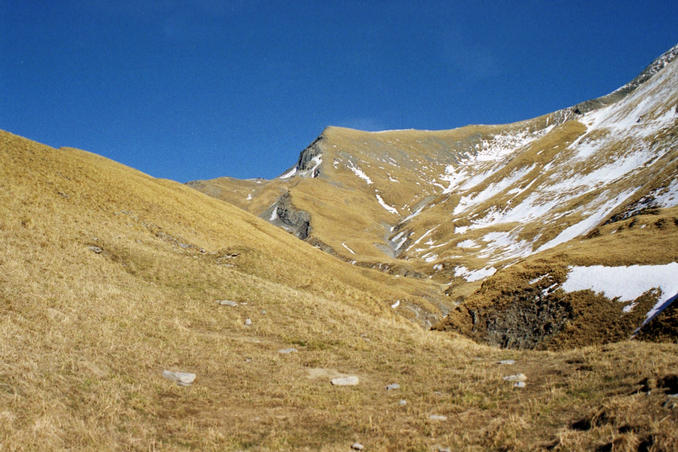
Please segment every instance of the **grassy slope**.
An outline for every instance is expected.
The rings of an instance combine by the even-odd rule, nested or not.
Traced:
[[[588,448],[615,440],[634,445],[649,438],[666,450],[677,447],[676,411],[661,407],[666,397],[658,390],[650,396],[630,395],[645,376],[655,383],[678,366],[678,348],[674,345],[626,343],[560,353],[500,351],[445,334],[424,331],[385,308],[387,301],[423,289],[417,283],[354,267],[334,259],[251,215],[174,182],[157,180],[87,152],[54,149],[2,132],[0,136],[0,335],[0,450],[107,449],[296,450],[300,449],[345,450],[355,440],[372,449],[426,450],[438,444],[456,449],[527,449],[557,443],[566,450]],[[162,369],[191,371],[199,375],[193,387],[179,388],[161,377]],[[347,388],[331,387],[327,379],[335,371],[360,375],[360,386]],[[514,390],[501,376],[523,371],[529,378],[526,390]],[[571,423],[583,417],[592,422],[589,430],[572,430]],[[236,308],[215,305],[223,297],[247,303]],[[517,358],[515,366],[499,367],[496,359]],[[282,356],[277,350],[292,345],[300,352]],[[448,415],[446,422],[427,420],[431,413]],[[402,389],[386,393],[385,384],[399,382]],[[89,246],[104,250],[97,255]]]

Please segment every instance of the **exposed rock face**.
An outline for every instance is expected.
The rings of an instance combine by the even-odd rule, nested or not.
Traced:
[[[304,241],[309,236],[311,228],[310,223],[310,213],[296,209],[292,204],[289,192],[281,196],[276,203],[264,212],[262,216],[270,222],[286,230]]]
[[[310,172],[309,177],[318,177],[320,170],[319,166],[317,163],[322,154],[322,150],[320,144],[324,138],[323,134],[318,137],[311,144],[300,153],[296,167],[298,172],[303,175]]]

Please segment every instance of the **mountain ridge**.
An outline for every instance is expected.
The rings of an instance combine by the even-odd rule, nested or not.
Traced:
[[[448,286],[444,293],[456,302],[444,302],[443,313],[479,289],[483,281],[525,259],[574,243],[603,225],[659,209],[670,209],[678,204],[676,132],[678,113],[678,44],[658,57],[630,82],[604,96],[531,119],[503,125],[471,125],[455,129],[434,131],[407,130],[368,132],[330,126],[300,153],[297,163],[275,179],[250,184],[246,200],[237,199],[239,181],[222,179],[189,183],[192,187],[221,196],[213,191],[223,182],[222,198],[292,231],[303,230],[303,238],[320,248],[355,265],[369,266],[406,277],[429,278]],[[278,214],[294,211],[302,224],[280,222]],[[666,239],[666,249],[673,250],[672,233]],[[620,259],[617,263],[633,263],[633,259]]]
[[[678,237],[676,132],[674,109],[674,61],[658,73],[663,79],[624,105],[565,122],[534,139],[529,129],[479,126],[435,135],[410,131],[370,135],[331,128],[316,146],[324,149],[322,168],[311,154],[301,168],[315,177],[239,181],[231,179],[201,185],[211,196],[177,182],[155,178],[91,152],[70,148],[57,149],[0,130],[0,427],[0,450],[343,450],[364,448],[371,450],[675,450],[677,446],[678,305],[665,296],[675,289]],[[304,241],[269,223],[302,217],[309,211],[308,236]],[[526,256],[585,220],[586,233]],[[555,216],[554,225],[516,221],[516,212]],[[553,207],[525,203],[549,195]],[[337,377],[354,386],[335,385]],[[548,128],[544,119],[533,130]]]

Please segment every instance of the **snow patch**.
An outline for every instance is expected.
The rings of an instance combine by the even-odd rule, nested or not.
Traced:
[[[350,253],[355,255],[356,254],[348,245],[347,246],[345,242],[342,242],[342,246],[350,252]]]
[[[533,169],[535,166],[534,164],[528,167],[519,169],[516,170],[507,177],[502,179],[498,182],[489,184],[484,190],[474,195],[463,196],[454,210],[452,214],[457,215],[466,210],[473,205],[477,205],[497,195],[521,179]]]
[[[536,251],[539,252],[552,248],[560,244],[571,240],[576,237],[587,232],[601,222],[606,217],[610,214],[612,210],[624,200],[633,194],[638,189],[632,189],[622,193],[610,201],[601,206],[597,206],[595,212],[581,221],[565,229],[553,239],[540,246]]]
[[[393,214],[398,215],[399,213],[395,208],[385,203],[385,202],[378,192],[376,195],[377,200],[382,207],[389,212]]]
[[[349,161],[347,167],[358,177],[362,179],[369,185],[373,184],[372,180],[359,168],[354,165],[353,162]]]
[[[486,267],[481,269],[475,270],[469,270],[464,266],[460,266],[455,269],[454,275],[457,277],[463,277],[466,281],[471,282],[481,280],[493,275],[497,270],[493,267]]]
[[[562,287],[567,293],[587,289],[599,293],[610,299],[619,298],[619,301],[632,301],[648,291],[654,289],[660,289],[661,293],[657,302],[647,314],[643,325],[666,307],[665,303],[678,295],[678,263],[675,262],[663,265],[637,265],[613,267],[598,265],[586,267],[582,266],[571,267],[567,279]]]
[[[476,242],[470,239],[466,239],[456,244],[458,245],[455,246],[462,248],[477,248],[481,246]]]
[[[279,177],[279,179],[286,179],[291,177],[295,174],[297,170],[296,166],[284,174]]]

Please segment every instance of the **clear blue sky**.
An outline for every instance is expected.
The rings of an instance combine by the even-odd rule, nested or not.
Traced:
[[[399,128],[448,129],[472,123],[503,123],[526,119],[608,93],[633,78],[657,56],[678,42],[678,1],[670,1],[423,1],[354,1],[78,0],[0,0],[0,128],[56,147],[69,146],[87,149],[156,176],[182,181],[219,177],[275,177],[295,162],[299,152],[329,124],[372,130]]]

